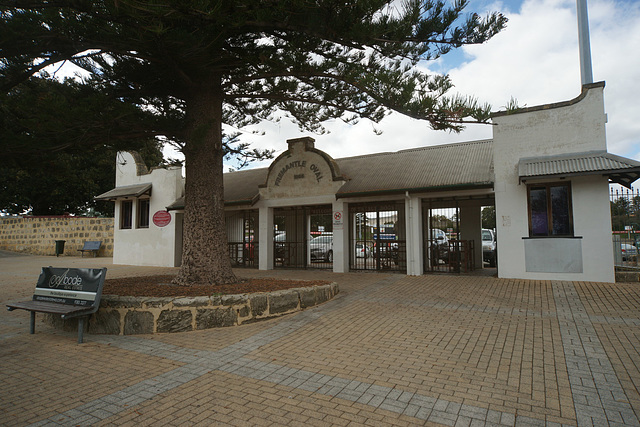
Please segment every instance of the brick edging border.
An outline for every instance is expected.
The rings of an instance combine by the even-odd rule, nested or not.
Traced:
[[[129,335],[174,332],[182,332],[238,325],[272,318],[296,312],[325,302],[333,298],[340,291],[336,282],[330,284],[297,288],[271,292],[246,294],[190,297],[128,297],[103,294],[99,310],[89,318],[87,333],[96,334]],[[63,320],[58,316],[46,315],[44,320],[56,328],[71,331],[77,330],[77,319]]]

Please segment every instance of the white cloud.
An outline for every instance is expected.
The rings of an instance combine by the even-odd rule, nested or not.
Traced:
[[[508,28],[484,45],[464,47],[464,62],[449,72],[457,90],[465,94],[473,94],[481,100],[491,103],[495,111],[504,106],[512,96],[517,99],[520,106],[531,106],[573,99],[579,95],[581,86],[577,37],[576,0],[525,0],[518,11],[511,2],[504,10],[509,19]],[[605,107],[608,116],[607,134],[609,151],[624,156],[640,159],[640,53],[640,3],[608,0],[592,0],[589,4],[589,15],[594,81],[606,80]],[[461,134],[431,131],[426,123],[393,114],[374,127],[384,132],[379,137],[372,132],[373,125],[365,120],[351,127],[338,121],[325,125],[332,132],[327,135],[313,136],[316,140],[316,147],[336,158],[384,151],[395,151],[408,148],[452,142],[491,138],[491,128],[486,125],[471,125]],[[267,132],[264,136],[247,135],[242,138],[260,148],[270,147],[282,151],[286,149],[286,140],[308,135],[289,122],[283,121],[277,124],[266,123],[258,128]],[[436,71],[441,63],[425,64]]]

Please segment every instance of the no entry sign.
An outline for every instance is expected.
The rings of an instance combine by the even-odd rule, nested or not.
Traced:
[[[343,229],[343,215],[342,211],[334,211],[333,214],[333,230],[339,230]]]
[[[171,214],[166,211],[157,211],[153,216],[153,222],[156,226],[160,227],[164,227],[170,223],[171,221]]]

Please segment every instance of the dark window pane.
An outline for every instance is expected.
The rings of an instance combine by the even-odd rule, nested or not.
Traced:
[[[128,229],[132,228],[132,201],[121,201],[121,229]]]
[[[568,186],[563,185],[561,186],[554,186],[550,187],[552,222],[552,235],[570,235],[571,233],[570,215],[569,204],[569,191]]]
[[[530,191],[530,200],[529,200],[531,212],[531,221],[532,235],[537,236],[544,236],[548,235],[547,197],[546,187],[533,187]]]
[[[149,228],[149,208],[150,208],[148,199],[139,200],[138,207],[138,228]]]

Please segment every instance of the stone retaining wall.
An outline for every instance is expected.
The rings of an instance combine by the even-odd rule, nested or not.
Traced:
[[[85,241],[103,241],[98,256],[113,257],[113,232],[114,222],[113,218],[57,216],[41,217],[0,217],[0,250],[5,250],[36,255],[55,255],[55,240],[65,240],[64,256],[76,256],[80,255],[79,249],[83,247]]]
[[[108,334],[121,335],[144,334],[167,332],[181,332],[244,324],[296,312],[325,302],[333,298],[339,291],[337,283],[332,283],[327,285],[297,288],[266,293],[193,297],[125,297],[109,295],[103,295],[98,312],[92,315],[88,323],[87,332],[94,334]],[[69,331],[77,331],[77,319],[61,320],[59,316],[47,315],[46,321],[56,327]]]
[[[615,271],[615,280],[617,283],[624,282],[639,282],[640,280],[640,272],[638,271]]]

